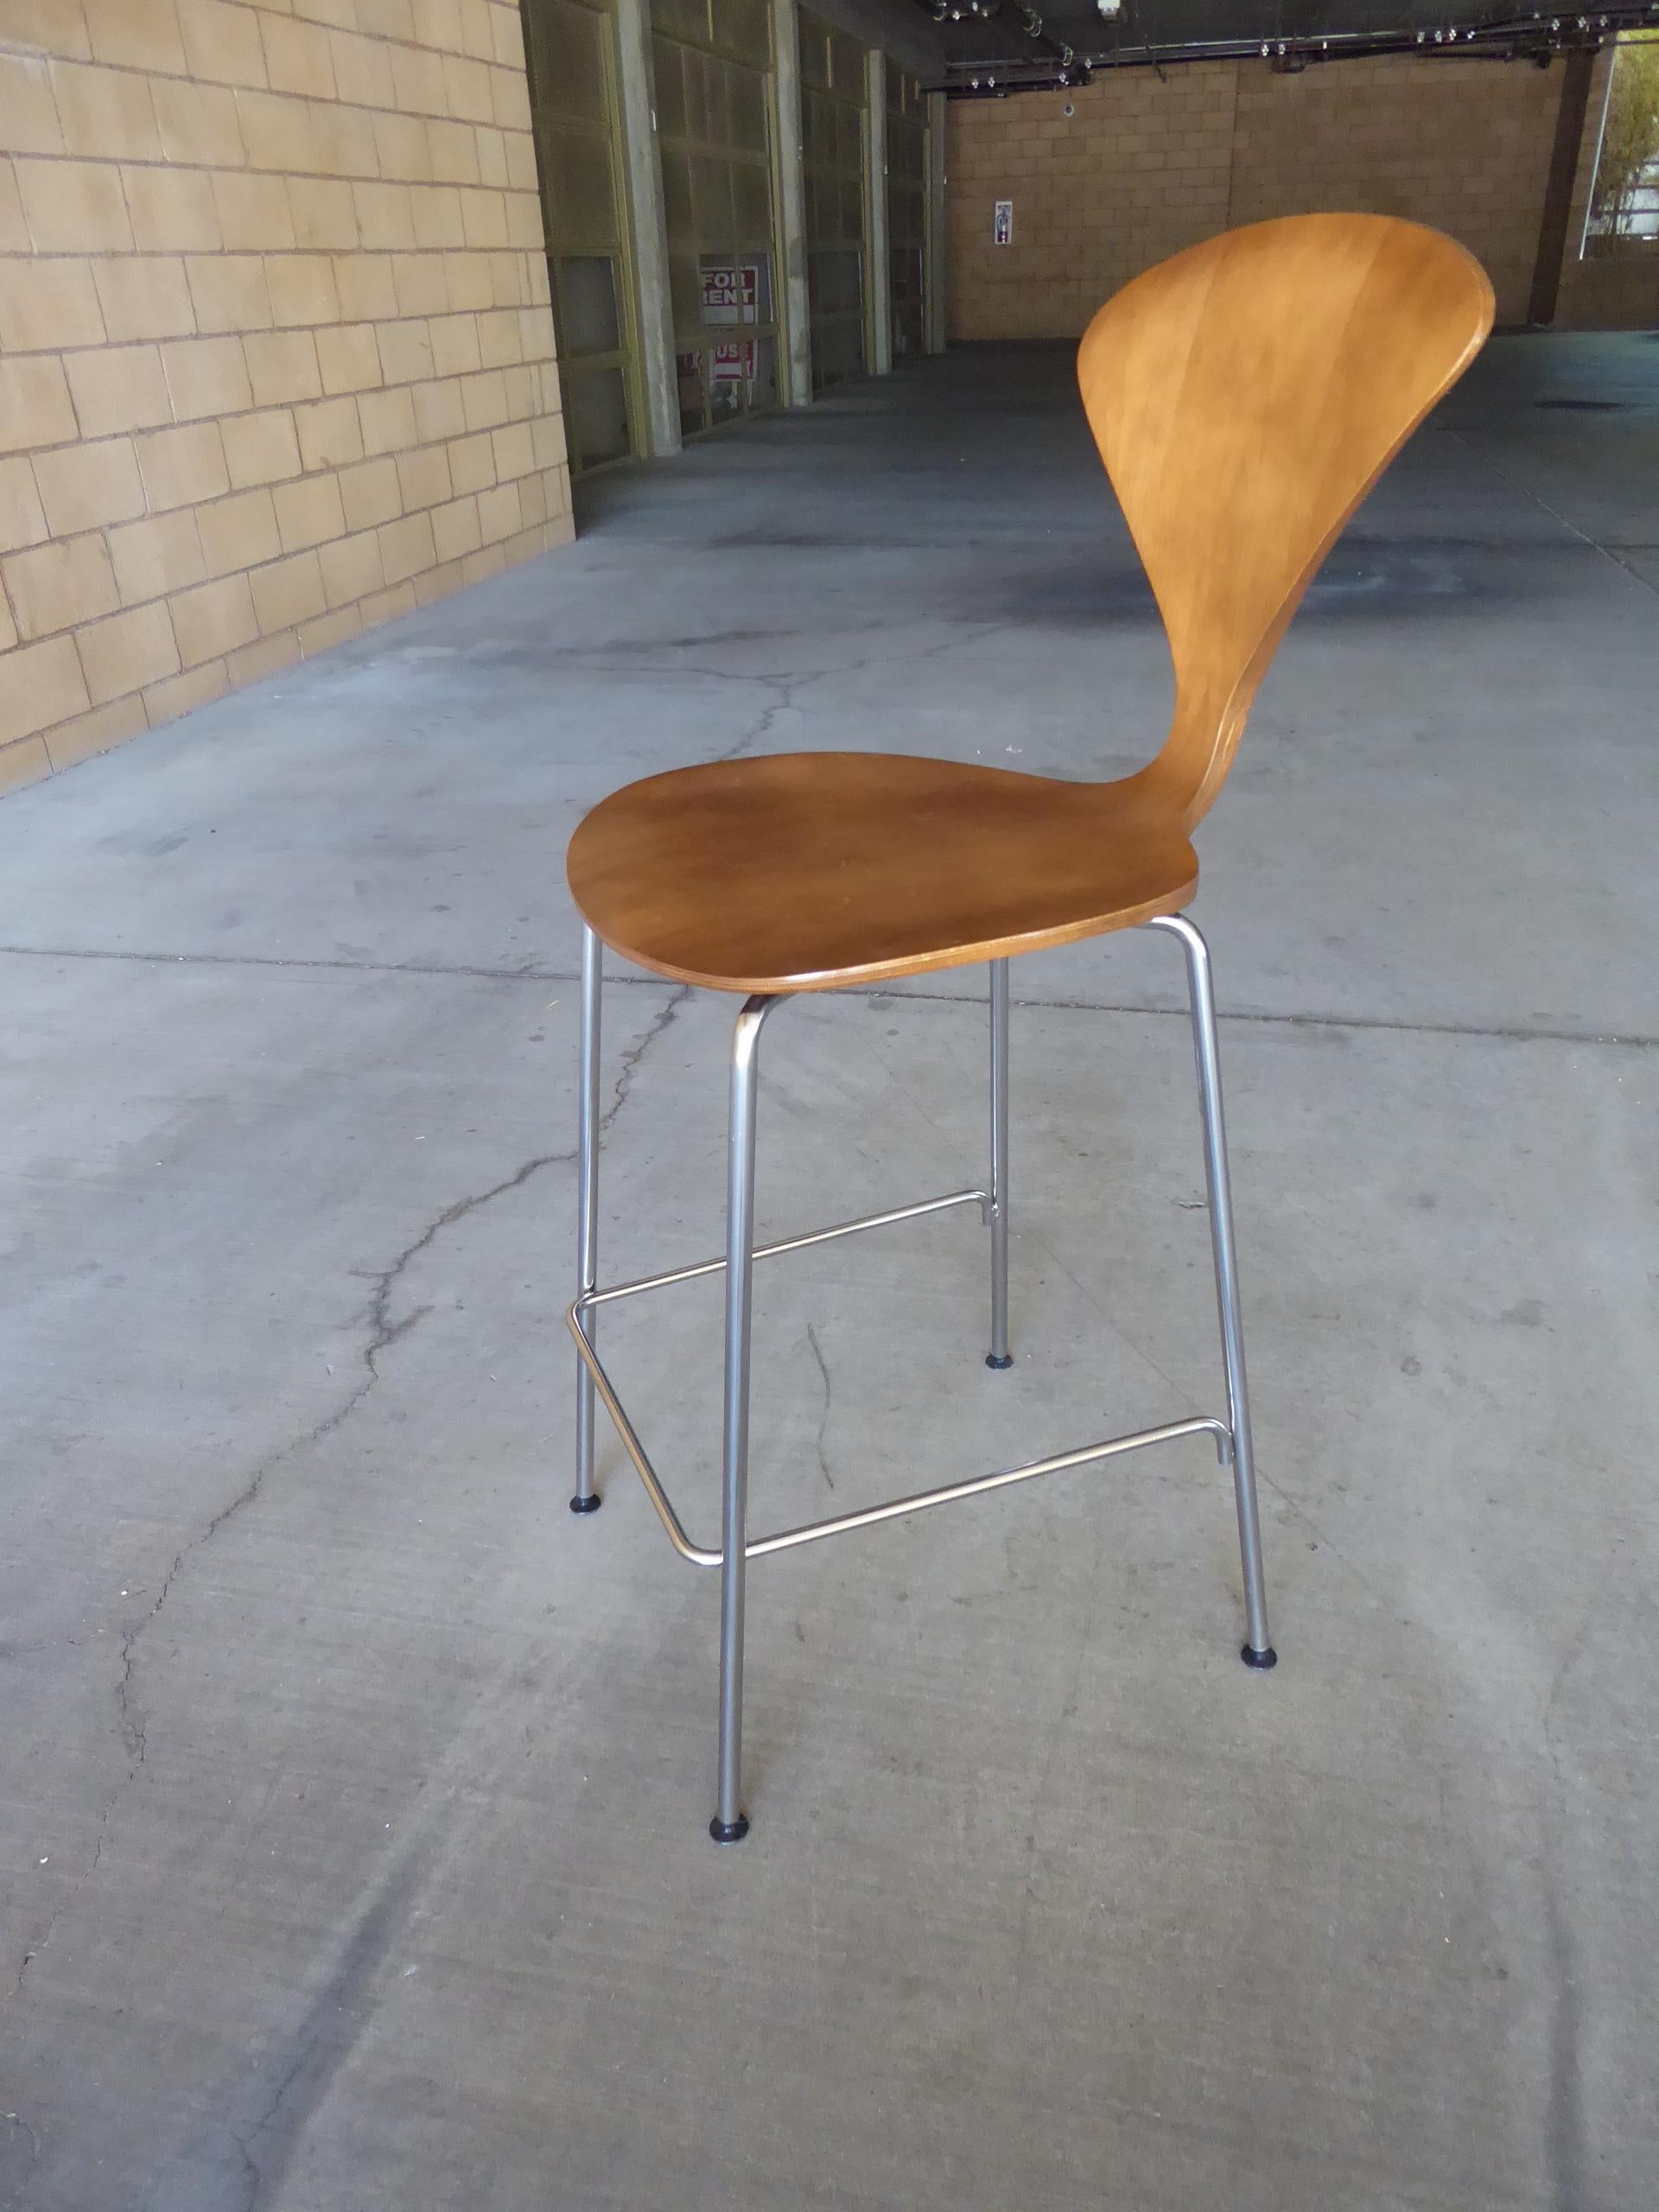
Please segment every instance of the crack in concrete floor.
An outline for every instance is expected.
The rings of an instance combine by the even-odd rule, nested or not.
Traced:
[[[417,1306],[395,1321],[391,1317],[392,1296],[410,1268],[445,1231],[483,1206],[521,1189],[537,1173],[575,1160],[577,1147],[534,1156],[496,1184],[454,1201],[440,1211],[387,1266],[369,1276],[371,1289],[363,1316],[369,1333],[359,1353],[365,1372],[340,1405],[259,1463],[238,1493],[175,1554],[150,1609],[124,1637],[115,1700],[130,1762],[101,1808],[98,1841],[86,1869],[23,1951],[13,1978],[11,1996],[23,1993],[30,1967],[43,1951],[58,1923],[79,1900],[99,1868],[115,1813],[146,1761],[148,1722],[132,1694],[140,1641],[163,1611],[176,1580],[190,1561],[232,1522],[257,1502],[270,1475],[343,1428],[381,1382],[380,1357],[416,1327],[431,1308]],[[691,992],[690,986],[666,987],[671,994],[636,1042],[623,1053],[613,1084],[611,1102],[600,1119],[599,1138],[601,1147],[624,1107],[639,1070],[654,1044],[669,1030]]]

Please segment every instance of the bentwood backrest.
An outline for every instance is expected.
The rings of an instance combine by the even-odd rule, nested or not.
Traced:
[[[1095,315],[1079,347],[1078,378],[1090,423],[1162,613],[1175,668],[1177,702],[1167,742],[1140,779],[1192,827],[1207,810],[1226,775],[1257,686],[1309,582],[1344,524],[1410,433],[1467,365],[1491,328],[1495,299],[1484,271],[1464,248],[1435,231],[1395,219],[1314,213],[1227,232],[1164,263],[1128,284]]]

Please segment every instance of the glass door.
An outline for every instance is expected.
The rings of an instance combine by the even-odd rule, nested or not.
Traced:
[[[686,435],[778,404],[779,323],[775,286],[775,236],[771,135],[770,17],[766,0],[652,0],[652,48],[681,423]]]
[[[815,392],[866,372],[865,252],[866,74],[864,49],[848,36],[803,11],[799,31],[812,382]]]
[[[925,97],[919,84],[890,62],[887,68],[888,110],[887,120],[887,198],[891,282],[893,362],[918,358],[925,353],[925,251],[927,183],[927,131]]]
[[[621,183],[613,21],[606,0],[526,0],[524,10],[535,132],[544,207],[554,315],[570,461],[573,474],[641,451],[632,279]]]

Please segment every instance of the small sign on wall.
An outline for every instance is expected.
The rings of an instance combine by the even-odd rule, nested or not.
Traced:
[[[995,202],[993,242],[995,246],[1007,246],[1012,244],[1014,224],[1014,206],[1011,200],[999,200]]]
[[[705,264],[702,270],[702,320],[705,325],[753,324],[757,319],[759,264],[715,266]],[[757,366],[756,340],[729,339],[716,343],[713,350],[712,378],[716,388],[725,387],[728,393],[741,382],[747,382],[750,402],[753,400]]]

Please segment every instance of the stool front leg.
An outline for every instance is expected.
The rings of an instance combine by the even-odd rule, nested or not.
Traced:
[[[1203,1126],[1208,1198],[1219,1319],[1229,1402],[1235,1490],[1249,1637],[1240,1653],[1247,1666],[1264,1670],[1277,1663],[1269,1635],[1255,1476],[1219,1065],[1218,1043],[1208,946],[1198,927],[1185,915],[1155,917],[1148,925],[1178,937],[1185,952]]]
[[[600,1058],[602,947],[595,931],[584,925],[582,936],[579,1115],[578,1298],[590,1295],[597,1286]],[[570,1510],[582,1515],[596,1510],[601,1503],[594,1477],[595,1407],[594,1382],[585,1360],[577,1358],[576,1480]],[[597,1333],[597,1309],[589,1308],[587,1323],[590,1333]]]
[[[709,1832],[719,1844],[735,1844],[748,1834],[750,1823],[741,1809],[741,1774],[752,1292],[760,1030],[778,999],[756,995],[747,1001],[735,1024],[731,1071],[728,1171],[719,1737],[717,1808]]]
[[[1009,962],[1005,957],[990,962],[990,1114],[991,1160],[990,1196],[986,1210],[991,1233],[991,1346],[985,1363],[993,1370],[1006,1370],[1013,1364],[1009,1346],[1007,1300],[1009,1128]]]

